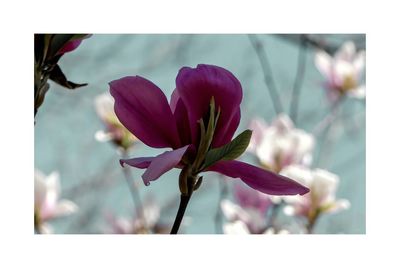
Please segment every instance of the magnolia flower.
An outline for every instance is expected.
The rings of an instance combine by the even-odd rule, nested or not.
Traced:
[[[226,199],[221,202],[221,209],[228,222],[228,225],[225,224],[223,225],[224,233],[231,233],[224,228],[230,228],[235,227],[234,230],[245,229],[247,233],[252,233],[256,234],[263,233],[266,229],[266,222],[265,215],[261,214],[260,211],[254,208],[243,208]],[[229,225],[230,224],[236,224],[234,225]],[[237,223],[240,222],[240,224]]]
[[[270,196],[242,185],[235,184],[234,189],[234,197],[237,205],[228,200],[223,200],[221,203],[221,209],[223,213],[228,221],[229,222],[223,225],[224,233],[250,233],[259,234],[267,231],[267,225],[266,218],[267,212],[273,204]]]
[[[290,196],[284,197],[285,201],[289,204],[284,208],[284,212],[288,215],[295,215],[307,218],[309,222],[314,223],[318,216],[323,213],[330,213],[337,212],[344,209],[348,209],[350,205],[349,201],[344,199],[336,200],[336,192],[339,182],[339,177],[336,175],[325,170],[317,169],[312,170],[302,166],[290,166],[281,171],[281,173],[302,183],[310,188],[310,192],[302,197]]]
[[[65,53],[68,53],[74,50],[81,44],[82,40],[92,36],[87,34],[35,34],[34,38],[34,116],[36,116],[39,108],[43,103],[46,95],[50,87],[48,80],[49,79],[58,84],[68,89],[73,89],[87,85],[86,83],[80,84],[75,83],[68,80],[58,63]]]
[[[57,53],[58,55],[62,55],[62,54],[70,52],[74,50],[81,44],[82,40],[83,39],[78,39],[67,42]],[[88,36],[84,38],[87,38],[91,36],[89,34]]]
[[[303,130],[295,128],[292,122],[288,116],[284,114],[280,114],[272,123],[269,127],[264,120],[258,118],[251,121],[250,128],[254,131],[247,151],[255,155],[263,167],[269,170],[279,173],[284,167],[295,164],[310,165],[312,160],[312,152],[314,148],[315,141],[313,136]]]
[[[174,168],[181,168],[180,187],[182,195],[188,195],[199,186],[202,178],[196,177],[200,172],[211,171],[218,172],[229,177],[238,178],[251,187],[265,193],[277,195],[283,195],[304,194],[308,192],[307,188],[292,180],[274,173],[233,159],[238,157],[247,146],[246,142],[249,132],[244,132],[231,142],[233,136],[240,122],[240,105],[242,98],[242,91],[241,84],[233,74],[220,67],[208,65],[198,65],[197,68],[184,67],[179,72],[176,79],[176,88],[173,92],[169,103],[160,88],[148,80],[139,76],[126,77],[110,82],[110,91],[115,100],[115,112],[121,123],[140,140],[148,146],[156,148],[164,148],[168,147],[174,149],[153,157],[144,157],[121,160],[121,164],[125,164],[146,170],[142,176],[145,184],[149,185],[150,181],[156,180],[164,173]]]
[[[257,211],[261,216],[266,216],[267,210],[271,207],[272,203],[271,196],[255,190],[251,188],[239,184],[235,184],[234,187],[234,192],[233,192],[235,200],[239,206],[245,209]]]
[[[365,85],[361,84],[361,75],[365,65],[365,52],[364,50],[357,52],[354,42],[345,42],[333,57],[321,50],[316,53],[315,58],[315,64],[317,68],[326,80],[325,86],[328,91],[328,96],[332,101],[336,100],[341,96],[345,94],[357,98],[365,98]]]
[[[160,234],[163,233],[167,234],[169,230],[167,227],[160,223],[160,215],[161,209],[156,203],[154,199],[148,198],[145,202],[143,206],[143,216],[136,216],[130,219],[123,217],[118,218],[111,214],[107,214],[106,216],[111,228],[108,232],[116,234],[137,234],[156,233]]]
[[[52,229],[47,223],[47,222],[56,218],[69,215],[77,210],[76,204],[68,200],[59,200],[60,190],[59,175],[57,172],[53,172],[47,177],[39,171],[35,169],[35,201],[34,206],[35,230],[40,233],[51,233]]]
[[[248,228],[247,228],[246,224],[240,221],[234,221],[236,222],[232,222],[224,224],[223,227],[224,234],[232,234],[239,235],[248,234],[252,234]],[[289,234],[289,231],[285,229],[277,230],[271,227],[267,229],[263,232],[260,234]]]
[[[106,131],[97,131],[95,136],[98,141],[111,141],[119,147],[125,150],[129,149],[138,139],[130,133],[119,121],[114,111],[114,100],[109,93],[105,93],[100,95],[95,98],[95,106],[97,114],[105,125]]]
[[[265,219],[265,215],[262,214],[258,211],[253,208],[249,208],[245,209],[235,204],[228,200],[223,200],[221,203],[221,209],[228,221],[229,222],[224,223],[222,227],[224,234],[285,234],[289,233],[286,229],[277,230],[271,227],[267,228],[267,224]]]

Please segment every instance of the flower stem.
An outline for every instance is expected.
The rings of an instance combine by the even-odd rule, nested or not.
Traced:
[[[306,231],[307,229],[308,234],[312,234],[313,232],[313,230],[318,218],[319,218],[320,212],[318,211],[311,217],[309,217],[308,222],[306,226]]]
[[[177,234],[183,218],[187,206],[191,197],[191,194],[186,195],[182,194],[181,193],[181,198],[179,207],[174,223],[172,228],[170,234]]]
[[[275,204],[273,204],[271,208],[269,210],[269,214],[267,218],[267,229],[271,227],[275,227],[276,223],[276,219],[282,206],[284,201],[281,201],[281,203]]]

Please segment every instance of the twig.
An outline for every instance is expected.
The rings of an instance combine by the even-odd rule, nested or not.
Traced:
[[[277,36],[282,38],[283,39],[294,43],[298,43],[302,41],[301,36],[307,44],[317,49],[320,49],[331,55],[332,55],[339,49],[341,45],[340,43],[336,44],[330,43],[321,38],[317,38],[312,36],[308,34],[301,34],[303,35],[295,34],[278,34]],[[357,49],[365,49],[365,37],[355,40],[353,40],[356,44]]]
[[[331,126],[334,120],[336,119],[338,110],[341,103],[343,102],[344,98],[345,97],[339,97],[339,99],[334,102],[331,107],[331,108],[328,113],[314,128],[312,132],[315,136],[318,136],[322,134],[327,128]]]
[[[261,43],[257,38],[256,35],[250,35],[249,33],[248,37],[257,55],[261,65],[263,72],[264,76],[264,80],[268,90],[273,103],[274,108],[277,115],[283,112],[282,104],[280,100],[278,92],[273,78],[272,73],[271,67],[268,60],[267,55]]]
[[[301,35],[301,45],[300,43],[298,58],[297,71],[293,87],[291,102],[290,109],[290,116],[295,125],[296,124],[298,111],[299,102],[299,98],[302,86],[304,80],[304,76],[306,68],[306,53],[307,43],[306,43],[304,35]]]
[[[321,143],[318,156],[316,165],[321,167],[322,160],[321,160],[323,155],[326,155],[324,156],[330,155],[325,151],[328,145],[330,145],[330,140],[329,140],[333,124],[334,124],[338,116],[340,104],[343,102],[343,97],[340,97],[332,106],[330,113],[320,122],[314,130],[313,132],[316,136],[320,136],[320,141]]]

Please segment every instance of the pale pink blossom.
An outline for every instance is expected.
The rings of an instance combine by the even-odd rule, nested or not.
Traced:
[[[34,205],[35,227],[36,231],[40,233],[52,233],[52,229],[48,222],[56,218],[69,215],[77,210],[76,204],[68,200],[63,199],[59,201],[59,197],[61,193],[59,178],[59,172],[53,172],[49,175],[47,177],[42,173],[38,170],[35,170],[35,200]]]
[[[280,172],[284,167],[295,164],[310,165],[312,161],[312,154],[314,147],[315,141],[312,135],[301,129],[296,128],[290,118],[284,114],[280,114],[269,126],[262,118],[257,118],[252,120],[249,127],[254,131],[247,151],[255,155],[259,161],[260,165],[267,169],[271,170],[275,172]]]
[[[120,148],[125,149],[129,149],[138,139],[132,134],[121,124],[116,115],[114,111],[114,100],[109,93],[103,93],[95,98],[95,107],[97,114],[102,121],[106,129],[97,131],[95,135],[96,140],[102,142],[106,142],[111,141]]]
[[[144,201],[143,212],[145,214],[140,216],[136,215],[130,218],[124,217],[117,217],[110,213],[106,213],[106,219],[109,224],[109,228],[107,228],[106,232],[116,234],[134,234],[163,233],[169,233],[169,228],[161,223],[160,222],[160,218],[161,210],[160,206],[156,203],[154,199],[149,197]]]
[[[236,221],[225,223],[223,226],[223,230],[224,234],[244,235],[245,234],[253,234],[246,224],[240,220],[236,220]],[[271,227],[266,229],[266,230],[258,234],[289,234],[289,230],[283,229],[278,230]]]
[[[337,100],[339,96],[346,95],[360,99],[365,98],[365,86],[361,81],[363,72],[365,65],[365,50],[356,51],[355,43],[348,41],[343,44],[333,57],[324,51],[320,50],[315,54],[315,64],[320,73],[324,76],[326,82],[324,84],[328,94],[329,99],[333,101]]]
[[[298,197],[287,196],[283,199],[289,204],[284,208],[284,212],[288,215],[292,215],[303,216],[310,220],[316,220],[314,219],[323,213],[331,213],[341,211],[350,207],[349,201],[345,199],[336,200],[336,193],[339,183],[339,177],[333,173],[320,169],[310,169],[303,166],[290,166],[282,170],[281,174],[283,174],[309,187],[311,191],[304,196]]]
[[[246,230],[247,233],[262,233],[266,228],[266,222],[265,215],[260,214],[258,210],[254,208],[243,208],[226,199],[221,202],[221,209],[226,219],[229,222],[223,225],[224,233],[230,233],[241,232],[238,230]]]

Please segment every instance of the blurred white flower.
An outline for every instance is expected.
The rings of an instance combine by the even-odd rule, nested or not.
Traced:
[[[95,98],[95,105],[96,111],[105,126],[106,130],[105,131],[101,130],[97,131],[95,135],[96,140],[103,142],[111,141],[121,148],[126,150],[130,148],[138,139],[132,134],[121,124],[116,115],[114,111],[114,100],[109,93],[103,93]]]
[[[360,99],[365,97],[365,85],[360,84],[361,76],[365,66],[365,51],[363,50],[357,52],[354,42],[348,41],[343,44],[333,57],[324,51],[321,50],[316,53],[315,58],[315,64],[317,68],[326,80],[325,86],[327,89],[328,97],[333,101],[337,100],[337,98],[345,94]]]
[[[317,169],[312,170],[303,166],[290,166],[282,170],[280,174],[289,177],[310,188],[310,192],[303,196],[285,196],[284,199],[288,204],[284,209],[285,214],[290,215],[304,216],[310,221],[315,221],[318,216],[322,213],[330,213],[339,211],[350,207],[349,201],[344,199],[336,200],[336,193],[339,182],[339,177],[336,175],[325,170]]]
[[[237,220],[237,221],[225,223],[223,226],[223,230],[224,234],[250,234],[250,232],[248,228],[245,223],[239,220]]]
[[[75,203],[68,200],[58,200],[60,195],[59,172],[53,172],[47,177],[41,172],[39,170],[35,170],[35,185],[35,195],[34,210],[35,226],[35,230],[40,233],[52,233],[52,228],[47,222],[51,220],[59,217],[66,216],[74,212],[78,209]]]
[[[265,228],[266,230],[266,224],[265,215],[262,215],[258,209],[249,207],[247,208],[243,208],[239,206],[228,200],[223,200],[221,203],[221,209],[226,218],[229,223],[241,222],[246,228],[250,233],[262,233]],[[228,225],[228,228],[231,228],[233,226]],[[236,224],[235,227],[240,228]]]
[[[252,138],[248,147],[247,151],[255,155],[258,159],[261,165],[267,169],[279,173],[284,167],[295,164],[310,165],[312,161],[312,152],[314,148],[315,141],[313,136],[303,130],[295,128],[290,118],[284,114],[280,114],[271,124],[269,127],[263,119],[258,118],[251,121],[249,128],[253,130]]]
[[[105,231],[108,233],[119,234],[136,234],[159,233],[169,233],[169,228],[159,223],[161,210],[153,198],[148,197],[145,201],[143,205],[143,210],[144,216],[136,217],[138,216],[133,217],[129,219],[124,217],[116,217],[109,213],[106,215],[106,219],[110,225],[110,229]]]
[[[245,223],[239,220],[234,221],[226,223],[223,226],[223,230],[224,234],[233,234],[237,235],[248,234],[252,234]],[[288,231],[284,229],[279,230],[279,231],[271,227],[260,233],[258,234],[289,234],[289,231]]]

